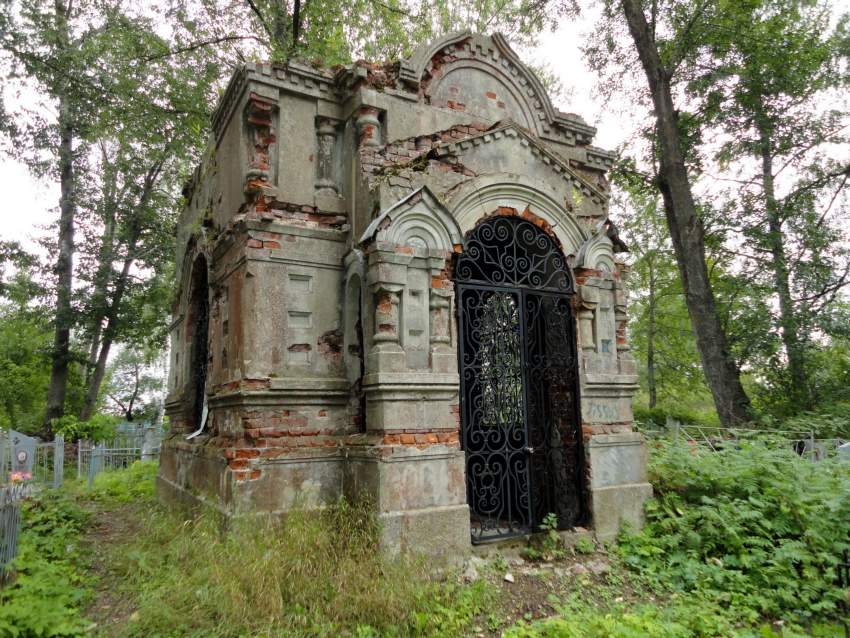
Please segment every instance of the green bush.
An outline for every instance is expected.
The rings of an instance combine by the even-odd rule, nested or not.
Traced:
[[[588,605],[579,604],[559,609],[559,617],[547,619],[530,624],[520,623],[503,633],[504,638],[678,638],[693,636],[707,638],[736,635],[733,626],[726,620],[722,611],[703,605],[672,605],[665,607],[642,605],[634,608],[618,607],[612,610],[600,610]]]
[[[709,605],[722,606],[741,622],[754,623],[766,618],[802,623],[834,615],[840,594],[834,584],[836,558],[847,545],[850,526],[850,468],[838,461],[809,462],[788,450],[771,448],[756,441],[711,452],[671,443],[656,443],[650,470],[657,497],[647,505],[647,524],[640,534],[623,536],[618,553],[625,564],[657,587],[697,596]]]
[[[812,431],[815,438],[826,439],[835,438],[850,439],[850,402],[843,402],[829,405],[821,406],[817,412],[806,412],[782,422],[781,428],[803,432]]]
[[[23,502],[22,531],[19,541],[19,553],[14,562],[15,578],[11,583],[0,589],[0,638],[24,638],[48,636],[87,636],[90,625],[80,613],[90,596],[85,586],[84,564],[80,550],[80,537],[88,521],[88,514],[66,496],[56,491],[46,491]]]
[[[99,473],[95,478],[89,497],[101,500],[110,500],[120,503],[125,503],[153,497],[155,489],[154,483],[158,467],[157,461],[134,461],[128,468],[120,470],[110,470]]]
[[[634,418],[637,423],[654,428],[665,427],[668,417],[683,424],[694,424],[712,426],[718,425],[716,413],[707,413],[690,409],[665,406],[651,408],[635,405],[633,409]]]
[[[115,436],[118,419],[112,415],[96,414],[86,421],[81,421],[71,415],[64,416],[52,422],[52,431],[57,435],[62,435],[66,442],[77,441],[81,439],[97,442],[105,441],[111,439]]]

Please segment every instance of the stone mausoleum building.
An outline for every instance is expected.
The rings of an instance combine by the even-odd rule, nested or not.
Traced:
[[[177,239],[178,290],[173,312],[168,410],[172,430],[162,449],[158,488],[163,499],[209,503],[231,516],[255,512],[279,513],[367,493],[379,509],[386,549],[448,556],[466,553],[471,543],[530,533],[552,512],[561,528],[589,527],[603,540],[615,535],[622,519],[637,523],[651,488],[645,478],[645,443],[632,429],[632,400],[637,378],[626,337],[626,267],[616,256],[625,249],[608,217],[610,152],[592,146],[595,130],[578,115],[556,111],[543,87],[500,35],[489,37],[463,32],[421,47],[411,58],[389,66],[359,63],[343,68],[247,65],[233,77],[213,118],[213,141],[188,187]]]

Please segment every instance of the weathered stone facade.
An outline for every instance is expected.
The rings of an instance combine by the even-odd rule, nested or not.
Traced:
[[[577,330],[579,440],[585,520],[602,539],[614,536],[622,518],[639,524],[647,495],[644,442],[632,429],[631,402],[637,380],[626,337],[626,267],[613,256],[621,245],[607,217],[609,152],[591,146],[594,130],[578,116],[555,111],[542,86],[501,38],[458,33],[421,48],[411,59],[387,67],[360,63],[338,70],[302,66],[246,66],[234,76],[213,118],[214,138],[190,185],[177,239],[178,291],[174,307],[168,409],[172,430],[163,447],[158,485],[162,498],[211,503],[230,516],[255,511],[282,513],[294,507],[312,507],[366,490],[378,506],[387,548],[443,555],[464,554],[470,541],[458,367],[458,327],[452,264],[472,228],[495,215],[529,220],[563,252],[576,293],[569,299]]]

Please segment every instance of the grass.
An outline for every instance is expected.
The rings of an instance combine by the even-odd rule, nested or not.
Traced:
[[[554,564],[547,566],[496,559],[481,569],[481,579],[462,585],[454,573],[435,575],[428,564],[411,558],[392,560],[376,551],[380,530],[371,504],[339,502],[321,512],[295,512],[279,524],[260,518],[235,522],[224,531],[217,516],[205,511],[192,516],[159,506],[153,494],[154,463],[136,464],[127,470],[99,475],[91,492],[81,484],[68,484],[62,492],[46,491],[27,504],[17,582],[0,590],[0,637],[109,635],[169,637],[306,636],[434,636],[503,635],[507,638],[668,636],[677,638],[837,636],[837,591],[831,578],[834,559],[846,544],[850,520],[850,472],[846,465],[828,462],[812,465],[789,453],[748,444],[711,454],[662,446],[652,451],[651,476],[657,496],[647,509],[648,522],[643,531],[624,535],[619,544],[601,555],[589,540],[571,550],[558,544],[558,535],[546,535],[527,557]],[[569,571],[571,564],[602,560],[611,566],[603,575]],[[502,582],[507,570],[514,573],[515,583]]]
[[[133,543],[114,552],[111,561],[138,604],[127,636],[315,636],[456,635],[482,607],[488,595],[485,586],[459,587],[430,578],[427,567],[413,560],[388,560],[376,551],[379,529],[369,504],[350,505],[342,501],[319,514],[296,512],[280,524],[257,520],[238,522],[223,536],[215,517],[206,513],[184,521],[167,512],[155,511],[142,535]]]

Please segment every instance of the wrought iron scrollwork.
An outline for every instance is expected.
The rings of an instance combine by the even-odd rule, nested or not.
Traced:
[[[569,294],[574,289],[559,248],[545,233],[523,218],[497,217],[483,222],[467,237],[466,246],[455,265],[459,320],[462,405],[462,443],[466,454],[467,494],[472,516],[473,542],[530,532],[552,511],[557,515],[560,527],[574,526],[583,519],[581,445],[578,413],[576,336]]]
[[[490,218],[476,227],[466,239],[464,250],[455,263],[455,278],[459,281],[523,288],[544,289],[570,294],[574,293],[572,281],[567,271],[566,260],[553,239],[526,219],[506,216]]]

